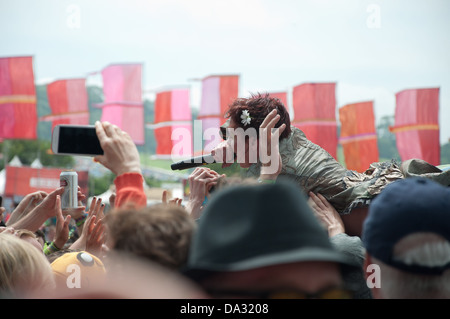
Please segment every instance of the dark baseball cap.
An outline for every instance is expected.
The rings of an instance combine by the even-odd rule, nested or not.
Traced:
[[[421,274],[440,274],[450,267],[450,263],[436,267],[432,267],[420,265],[406,264],[394,259],[393,253],[395,245],[403,238],[414,233],[434,233],[450,241],[450,187],[446,187],[432,180],[421,177],[411,177],[398,180],[388,185],[370,204],[368,215],[363,225],[362,240],[368,253],[385,264],[404,271]]]

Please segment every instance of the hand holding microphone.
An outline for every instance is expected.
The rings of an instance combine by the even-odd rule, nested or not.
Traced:
[[[186,160],[171,164],[171,169],[174,170],[182,170],[196,167],[208,164],[215,163],[215,158],[211,155],[204,155],[200,156],[196,156]]]

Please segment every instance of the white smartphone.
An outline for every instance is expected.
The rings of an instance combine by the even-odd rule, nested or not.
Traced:
[[[61,124],[55,126],[52,132],[52,137],[51,146],[54,154],[67,155],[90,156],[103,155],[103,151],[99,142],[94,125],[77,125]]]

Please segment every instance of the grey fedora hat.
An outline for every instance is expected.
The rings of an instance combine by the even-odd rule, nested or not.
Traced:
[[[230,187],[214,195],[202,215],[192,241],[188,261],[183,273],[195,280],[199,280],[211,273],[239,271],[274,265],[304,261],[322,261],[337,262],[343,266],[356,267],[346,256],[335,249],[330,242],[327,231],[321,225],[307,203],[306,197],[294,182],[283,181],[278,183],[269,185],[265,184]]]

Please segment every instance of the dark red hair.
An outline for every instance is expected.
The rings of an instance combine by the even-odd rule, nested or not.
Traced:
[[[252,96],[248,98],[238,98],[231,103],[225,117],[233,120],[233,122],[244,129],[251,127],[255,128],[257,133],[259,134],[259,128],[267,115],[275,108],[280,116],[280,120],[276,123],[275,128],[279,128],[282,124],[286,124],[286,128],[280,136],[280,140],[289,136],[291,132],[290,121],[290,117],[288,111],[279,98],[271,97],[269,93],[264,94],[259,93],[250,95]],[[241,115],[244,110],[248,111],[251,118],[251,123],[245,126],[241,123]]]

